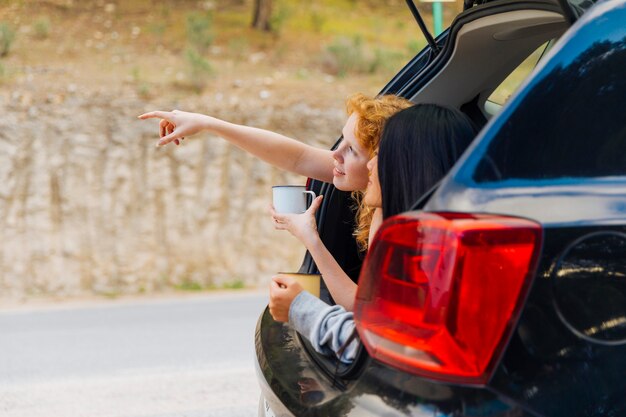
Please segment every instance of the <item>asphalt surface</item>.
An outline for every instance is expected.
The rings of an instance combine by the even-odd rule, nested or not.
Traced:
[[[149,417],[171,417],[176,416],[199,417],[240,417],[256,416],[259,394],[254,368],[254,330],[257,319],[268,300],[265,292],[245,293],[235,292],[180,299],[100,303],[96,305],[71,305],[0,311],[0,415],[4,417]]]

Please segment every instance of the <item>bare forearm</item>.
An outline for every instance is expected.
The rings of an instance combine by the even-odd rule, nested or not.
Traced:
[[[323,277],[324,281],[336,303],[343,306],[347,311],[352,311],[357,290],[357,286],[343,270],[319,238],[319,236],[306,246],[315,261],[318,268]]]
[[[145,113],[137,117],[142,120],[156,118],[160,119],[159,126],[160,139],[157,146],[164,146],[172,142],[178,143],[186,136],[190,136],[202,131],[207,131],[218,135],[251,154],[279,168],[305,176],[328,182],[333,181],[333,172],[334,162],[332,152],[328,150],[316,148],[279,134],[266,130],[231,123],[206,115],[175,110],[170,112],[157,110]]]
[[[267,130],[232,123],[207,116],[203,123],[204,130],[220,136],[236,146],[277,167],[294,173],[332,183],[333,160],[331,151],[316,148],[286,136]]]

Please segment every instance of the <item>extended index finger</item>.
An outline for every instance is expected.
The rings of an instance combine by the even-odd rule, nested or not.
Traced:
[[[138,116],[138,118],[143,120],[146,119],[153,118],[157,118],[166,119],[171,118],[171,112],[159,111],[151,111],[153,112],[148,112]]]

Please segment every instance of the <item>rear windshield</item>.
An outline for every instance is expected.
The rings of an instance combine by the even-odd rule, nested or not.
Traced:
[[[558,53],[554,59],[542,69],[540,75],[505,112],[509,115],[503,121],[494,125],[492,139],[484,138],[488,144],[486,150],[471,175],[474,181],[480,183],[509,180],[570,179],[621,176],[626,176],[626,109],[624,105],[626,94],[626,30],[622,29],[623,22],[599,19],[594,23],[587,25],[579,33],[578,42],[570,41]]]

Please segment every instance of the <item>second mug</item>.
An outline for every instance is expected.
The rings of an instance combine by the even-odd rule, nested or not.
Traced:
[[[313,295],[318,298],[320,297],[320,290],[321,274],[294,273],[286,272],[279,272],[280,275],[286,276],[291,278],[298,282],[304,289]]]

